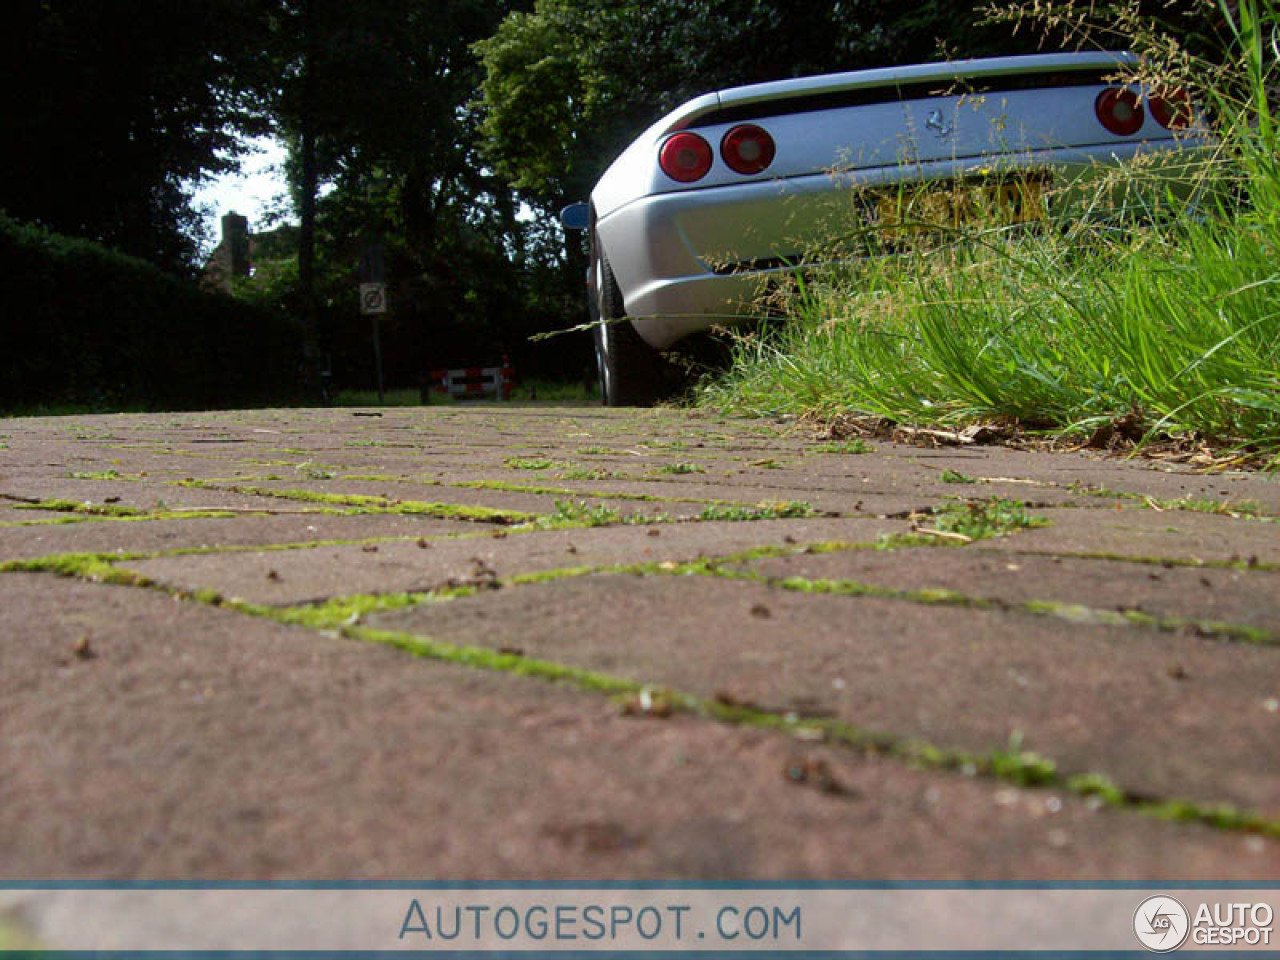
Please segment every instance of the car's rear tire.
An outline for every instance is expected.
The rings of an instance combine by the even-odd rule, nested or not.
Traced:
[[[661,355],[643,340],[625,315],[621,297],[612,271],[603,254],[597,254],[594,312],[597,324],[594,328],[595,347],[603,401],[606,406],[650,406],[668,394],[666,364]]]

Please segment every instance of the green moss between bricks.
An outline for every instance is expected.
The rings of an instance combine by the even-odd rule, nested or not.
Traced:
[[[1020,786],[1056,789],[1097,799],[1112,806],[1168,820],[1197,822],[1221,829],[1280,837],[1280,823],[1228,805],[1204,805],[1173,799],[1131,796],[1100,773],[1061,775],[1052,760],[1016,747],[983,754],[954,750],[923,742],[870,731],[831,718],[806,719],[755,708],[726,704],[677,691],[656,688],[673,710],[738,725],[814,737],[869,753],[881,754],[918,767],[960,771],[966,775],[985,776]],[[453,645],[412,634],[358,626],[358,619],[367,613],[398,609],[420,602],[427,594],[370,595],[337,599],[321,605],[278,609],[225,599],[215,591],[165,591],[176,597],[290,625],[336,629],[344,636],[405,650],[413,655],[466,666],[570,685],[581,690],[608,695],[634,694],[655,688],[639,682],[566,665],[482,648]],[[113,564],[134,558],[130,555],[64,554],[0,565],[0,572],[39,571],[137,587],[156,587],[154,582],[130,571],[116,569]],[[722,571],[723,558],[665,569],[658,565],[643,565],[669,574],[683,567],[690,572]],[[542,577],[577,575],[596,568],[583,567],[534,575]]]
[[[947,770],[1004,781],[1022,788],[1057,789],[1080,796],[1093,797],[1113,807],[1163,819],[1200,823],[1221,829],[1280,837],[1280,823],[1225,804],[1206,805],[1173,799],[1151,799],[1129,794],[1104,775],[1095,772],[1063,776],[1049,757],[1015,748],[978,753],[944,748],[930,743],[867,730],[837,720],[805,718],[710,700],[686,693],[550,661],[436,641],[419,635],[351,625],[339,628],[342,635],[400,649],[417,656],[465,666],[569,685],[584,691],[614,696],[651,690],[676,712],[705,717],[729,724],[822,739],[830,743],[899,760],[917,768]],[[276,611],[274,618],[287,622],[288,612]]]
[[[773,519],[811,518],[820,515],[809,503],[801,501],[780,501],[778,502],[765,502],[752,506],[734,503],[717,506],[709,506],[701,512],[698,519],[704,521],[751,521]]]
[[[353,626],[342,628],[343,633],[354,638],[394,647],[418,656],[477,668],[571,685],[581,690],[608,695],[638,693],[646,688],[645,684],[552,661],[539,660],[483,648],[454,645],[407,633]],[[674,705],[687,708],[689,698],[672,692],[669,696]]]
[[[138,517],[130,518],[108,517],[85,515],[61,515],[54,517],[44,517],[32,520],[9,522],[0,522],[0,529],[62,525],[99,522],[112,522],[129,519],[137,520],[142,519],[152,519],[148,517]]]
[[[947,606],[979,610],[995,610],[1064,619],[1070,622],[1119,627],[1132,626],[1166,632],[1193,632],[1204,638],[1261,645],[1280,645],[1280,636],[1266,629],[1222,621],[1169,616],[1158,617],[1138,611],[1114,611],[1055,601],[1008,601],[971,595],[943,588],[922,588],[906,590],[848,580],[811,579],[800,577],[774,578],[741,567],[758,560],[799,554],[814,554],[867,548],[871,545],[832,541],[801,546],[778,547],[768,546],[719,557],[679,563],[649,562],[640,564],[584,565],[503,578],[503,585],[522,586],[597,575],[680,576],[711,576],[800,593],[853,597],[869,597],[934,606]]]
[[[1201,637],[1261,645],[1280,645],[1280,635],[1266,629],[1216,620],[1175,617],[1156,617],[1137,610],[1126,610],[1120,614],[1127,623],[1156,629],[1165,632],[1192,632]]]
[[[357,508],[369,513],[415,515],[427,515],[439,518],[505,524],[511,524],[530,521],[535,515],[523,512],[452,504],[391,499],[377,496],[327,493],[307,490],[266,488],[257,486],[196,480],[177,481],[178,486],[212,489],[241,494]]]
[[[240,612],[288,624],[320,630],[337,629],[355,624],[364,616],[417,606],[436,598],[429,592],[352,595],[333,599],[320,603],[278,608],[232,600],[220,602],[220,605]]]
[[[1114,611],[1055,601],[1005,601],[936,588],[903,590],[846,580],[812,580],[800,577],[779,579],[718,568],[707,572],[730,579],[748,579],[790,591],[849,596],[868,596],[931,605],[952,606],[985,610],[996,609],[1039,616],[1050,616],[1076,623],[1123,627],[1134,626],[1166,632],[1193,632],[1204,638],[1261,645],[1280,645],[1280,636],[1266,629],[1221,621],[1170,616],[1158,617],[1139,611]]]
[[[794,592],[855,597],[874,597],[905,601],[934,606],[955,606],[980,609],[988,609],[998,606],[995,602],[945,589],[925,589],[903,590],[845,580],[814,580],[798,577],[780,579],[766,578],[758,575],[750,578],[767,585]],[[724,571],[716,571],[718,575],[731,579],[748,579],[742,574]]]
[[[1242,559],[1221,560],[1149,555],[1134,555],[1105,551],[1042,551],[1010,550],[1009,555],[1048,556],[1076,559],[1106,560],[1147,566],[1219,569],[1269,572],[1280,571],[1280,564]]]
[[[541,485],[512,483],[500,481],[451,481],[447,483],[434,481],[431,485],[455,487],[463,489],[480,489],[554,496],[571,496],[600,499],[663,503],[684,503],[719,504],[727,501],[705,498],[667,497],[641,493],[618,491],[582,490]]]
[[[552,496],[565,496],[646,502],[688,503],[717,505],[734,502],[712,498],[674,497],[623,491],[584,490],[536,484],[493,480],[446,480],[418,475],[343,474],[340,479],[352,481],[411,484],[431,487],[485,490]],[[573,465],[558,461],[547,460],[545,469],[560,468],[571,469]],[[646,479],[619,475],[616,479],[638,481]],[[613,477],[584,476],[575,479],[613,479]],[[533,470],[532,466],[515,469]]]
[[[525,586],[598,575],[675,576],[701,575],[752,583],[795,592],[853,597],[871,597],[934,606],[948,606],[981,610],[997,610],[1063,619],[1069,622],[1121,627],[1132,626],[1166,632],[1193,632],[1204,638],[1261,645],[1280,645],[1280,636],[1266,629],[1223,621],[1170,616],[1158,617],[1138,611],[1114,611],[1055,601],[1008,601],[966,594],[943,588],[922,588],[906,590],[847,580],[810,579],[801,577],[776,578],[740,568],[759,560],[801,554],[817,554],[874,548],[873,544],[828,541],[802,545],[764,546],[714,558],[702,558],[686,562],[650,562],[635,564],[583,565],[512,576],[500,581],[507,586]]]
[[[19,503],[14,505],[14,509],[23,510],[36,510],[86,514],[95,516],[116,517],[138,517],[147,513],[140,508],[113,504],[100,504],[62,499],[48,499],[30,503]]]
[[[415,543],[420,540],[436,543],[454,540],[467,540],[491,537],[489,531],[461,533],[429,538],[412,535],[395,537],[376,537],[349,539],[324,539],[285,543],[261,544],[229,544],[214,546],[182,547],[158,551],[140,552],[134,555],[134,559],[154,559],[168,557],[199,556],[223,554],[283,552],[332,547],[349,547],[401,543]]]
[[[1254,500],[1230,501],[1219,501],[1206,498],[1185,497],[1170,499],[1161,499],[1130,491],[1117,490],[1099,486],[1093,487],[1076,483],[1065,487],[1071,492],[1095,498],[1131,501],[1159,511],[1183,511],[1227,516],[1236,519],[1240,518],[1276,522],[1280,519],[1265,513],[1261,505]]]
[[[963,541],[917,533],[894,533],[881,535],[874,545],[875,550],[890,551],[902,549],[929,548],[959,548],[966,545]]]
[[[88,513],[65,514],[60,516],[17,522],[1,522],[0,528],[26,527],[85,523],[118,522],[137,522],[165,520],[214,519],[230,519],[238,517],[269,516],[279,513],[268,508],[257,510],[221,510],[215,509],[185,509],[179,510],[167,509],[124,515],[103,515]],[[347,516],[364,515],[383,511],[368,511],[355,508],[349,509],[317,508],[315,509],[295,512],[318,516]],[[38,509],[34,505],[29,509]]]
[[[0,574],[12,572],[43,572],[97,582],[140,587],[153,586],[153,581],[132,571],[119,569],[114,564],[138,558],[135,554],[69,553],[0,563]]]
[[[564,466],[563,462],[553,460],[549,458],[540,457],[532,458],[509,457],[504,460],[504,465],[510,469],[530,471],[537,471],[548,470],[553,467]]]

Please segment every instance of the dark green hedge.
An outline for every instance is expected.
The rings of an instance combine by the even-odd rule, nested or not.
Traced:
[[[150,265],[88,241],[53,234],[41,228],[20,224],[0,213],[0,409],[13,410],[63,404],[158,409],[214,408],[286,402],[299,396],[302,333],[296,323],[268,309],[198,288]]]

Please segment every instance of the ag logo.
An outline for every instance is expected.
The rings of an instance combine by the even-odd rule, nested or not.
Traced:
[[[1190,917],[1184,906],[1176,899],[1168,896],[1158,895],[1144,900],[1136,910],[1133,921],[1134,932],[1144,947],[1152,952],[1163,953],[1177,949],[1184,943],[1189,933]]]

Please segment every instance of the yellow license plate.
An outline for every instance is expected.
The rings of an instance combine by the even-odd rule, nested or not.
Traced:
[[[1027,178],[998,183],[973,184],[967,183],[933,184],[878,193],[874,206],[874,219],[884,237],[894,238],[909,234],[954,230],[964,226],[1001,226],[1044,220],[1046,213],[1043,180]]]

